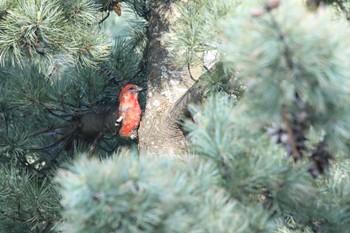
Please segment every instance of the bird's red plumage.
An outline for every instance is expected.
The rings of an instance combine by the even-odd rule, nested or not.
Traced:
[[[117,121],[121,118],[121,126],[119,130],[119,135],[126,138],[137,139],[137,130],[140,124],[141,117],[142,113],[140,105],[138,101],[138,94],[142,89],[136,85],[132,84],[127,84],[121,91],[119,97],[119,102],[120,100],[119,107],[117,117]]]

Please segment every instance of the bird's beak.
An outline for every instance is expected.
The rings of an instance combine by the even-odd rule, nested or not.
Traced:
[[[140,92],[144,89],[142,87],[136,86],[135,89],[136,92]]]

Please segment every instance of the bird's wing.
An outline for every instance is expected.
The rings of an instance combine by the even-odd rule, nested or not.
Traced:
[[[119,111],[117,115],[115,123],[115,127],[118,128],[120,127],[124,118],[125,114],[126,113],[122,112]]]

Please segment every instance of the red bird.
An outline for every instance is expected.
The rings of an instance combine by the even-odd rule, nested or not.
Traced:
[[[138,138],[138,134],[137,131],[139,127],[142,113],[140,105],[138,101],[138,95],[142,88],[134,84],[128,84],[123,87],[120,93],[119,98],[119,107],[116,119],[115,125],[118,129],[120,126],[119,133],[121,137],[134,140]]]

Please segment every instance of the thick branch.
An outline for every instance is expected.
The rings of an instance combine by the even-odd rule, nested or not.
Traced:
[[[196,81],[175,103],[170,110],[167,115],[167,120],[171,125],[180,123],[183,118],[190,118],[192,117],[188,109],[189,105],[194,104],[199,104],[205,98],[205,94],[209,88],[208,83],[204,81],[207,77],[208,73],[211,75],[221,75],[223,72],[223,68],[222,63],[218,63],[211,68],[212,69],[205,68],[207,72],[201,75]],[[233,93],[240,97],[241,93]]]
[[[85,113],[78,116],[79,126],[79,132],[83,137],[88,138],[93,138],[93,139],[98,136],[101,132],[110,133],[116,132],[115,131],[115,124],[114,126],[117,110],[117,106],[113,106],[115,107],[102,107],[98,109],[95,109]]]
[[[25,148],[29,150],[51,151],[53,153],[50,158],[46,157],[45,159],[47,163],[55,160],[59,155],[63,149],[68,150],[70,149],[74,140],[79,139],[83,139],[93,143],[90,149],[89,153],[92,154],[97,147],[100,141],[105,133],[115,133],[115,128],[114,123],[117,110],[117,106],[112,107],[101,107],[97,109],[93,109],[75,116],[73,116],[62,125],[56,127],[56,131],[59,135],[53,143],[41,147]],[[40,163],[43,159],[39,159],[30,165],[33,167]],[[48,131],[46,130],[40,130],[32,135],[37,135],[41,133]],[[53,152],[53,148],[54,148],[59,148]]]

